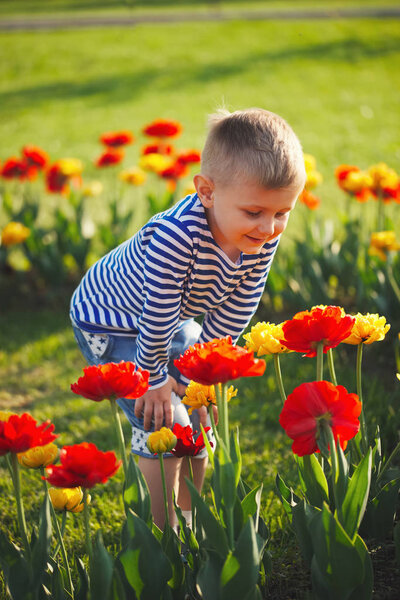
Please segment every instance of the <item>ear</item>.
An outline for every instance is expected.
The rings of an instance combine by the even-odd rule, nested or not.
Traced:
[[[213,195],[214,189],[214,184],[212,180],[208,177],[204,175],[199,174],[194,176],[193,182],[198,195],[201,202],[205,208],[209,208],[213,205],[214,201]]]

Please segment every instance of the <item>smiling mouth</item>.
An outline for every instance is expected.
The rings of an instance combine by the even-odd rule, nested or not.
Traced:
[[[262,238],[256,238],[252,236],[248,235],[245,236],[254,243],[256,243],[260,244],[264,243],[264,239]]]

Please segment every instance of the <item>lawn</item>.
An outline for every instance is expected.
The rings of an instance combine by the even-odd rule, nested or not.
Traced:
[[[201,147],[205,137],[207,115],[223,104],[231,109],[262,106],[283,115],[298,133],[305,151],[314,155],[325,180],[317,190],[322,199],[321,215],[331,218],[344,209],[344,200],[334,181],[333,169],[340,163],[354,163],[363,168],[383,160],[396,169],[400,158],[397,123],[400,80],[400,32],[398,21],[371,19],[333,19],[317,21],[239,21],[180,24],[150,24],[127,28],[0,33],[0,162],[29,142],[45,148],[54,159],[72,155],[82,159],[89,177],[97,176],[92,161],[99,151],[98,137],[104,130],[131,129],[139,139],[128,151],[127,164],[137,161],[141,126],[157,117],[178,119],[185,128],[178,144],[182,147]],[[26,309],[0,314],[0,410],[30,411],[38,421],[49,417],[55,423],[60,445],[89,440],[108,450],[111,431],[108,407],[75,397],[68,387],[80,375],[84,362],[75,345],[68,320],[67,297],[58,310],[31,310],[29,297]],[[263,517],[271,523],[272,547],[277,567],[271,587],[274,598],[306,598],[306,583],[296,577],[302,566],[274,490],[274,477],[280,469],[290,479],[295,471],[289,442],[278,425],[280,401],[273,373],[273,364],[269,362],[265,376],[239,383],[238,399],[232,401],[231,416],[233,425],[240,425],[241,445],[244,458],[244,476],[252,483],[264,481]],[[392,448],[398,439],[399,423],[398,409],[399,386],[393,375],[395,368],[393,349],[396,332],[392,332],[386,341],[369,347],[365,354],[365,399],[370,427],[380,424],[387,449]],[[123,477],[119,475],[105,486],[98,486],[93,497],[94,524],[100,522],[106,545],[115,544],[123,512],[117,491]],[[295,354],[281,360],[287,393],[299,384],[314,377],[314,363]],[[2,523],[16,536],[12,488],[3,468],[0,472],[1,511]],[[338,381],[355,392],[355,352],[351,349],[337,349]],[[37,511],[41,485],[34,473],[23,471],[28,522]],[[49,2],[1,2],[0,14],[36,14]],[[80,517],[72,514],[67,526],[69,552],[81,552],[83,545]],[[79,9],[108,10],[112,2],[91,2],[79,3]],[[51,2],[55,11],[77,10],[78,2]],[[376,598],[388,598],[399,581],[383,585]],[[166,2],[135,2],[135,11],[151,4],[151,8],[165,8]],[[288,238],[298,231],[301,221],[293,215],[288,231]],[[250,3],[253,9],[262,5],[278,8],[281,2]],[[196,3],[175,3],[172,8],[192,8]],[[239,2],[223,3],[224,8],[240,7]],[[280,316],[260,313],[259,317],[274,320]],[[394,572],[392,553],[385,558]],[[282,6],[290,8],[299,4],[286,1]],[[330,2],[329,6],[350,5],[344,2]],[[124,421],[125,435],[129,437],[129,425]]]
[[[321,191],[327,213],[335,212],[338,195],[332,171],[339,162],[359,164],[362,168],[379,160],[395,166],[400,157],[397,132],[393,126],[398,104],[400,61],[400,32],[397,21],[364,19],[354,20],[225,22],[158,25],[141,25],[131,29],[66,30],[53,32],[17,32],[0,34],[0,134],[2,141],[0,160],[18,152],[25,143],[35,143],[46,149],[54,160],[63,156],[75,156],[84,160],[87,173],[93,174],[92,161],[98,153],[98,135],[105,130],[128,128],[140,137],[140,128],[155,117],[176,118],[185,126],[180,145],[201,147],[205,137],[207,115],[223,104],[232,109],[254,106],[263,106],[284,116],[299,135],[305,151],[315,155],[325,179]],[[136,160],[137,143],[127,156],[127,162]]]

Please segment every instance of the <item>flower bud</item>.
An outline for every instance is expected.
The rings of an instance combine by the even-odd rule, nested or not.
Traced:
[[[149,435],[147,441],[147,446],[150,451],[154,454],[159,454],[171,451],[175,446],[178,440],[170,428],[162,427],[161,429],[150,434]]]
[[[59,451],[57,446],[53,443],[50,443],[46,445],[33,447],[22,453],[18,453],[18,460],[21,465],[30,468],[38,468],[45,467],[53,463],[57,460]]]
[[[69,488],[53,488],[49,488],[49,495],[54,509],[60,511],[68,511],[76,513],[82,512],[84,508],[83,499],[83,493],[81,487]],[[89,504],[91,499],[91,495],[87,495],[87,503]]]

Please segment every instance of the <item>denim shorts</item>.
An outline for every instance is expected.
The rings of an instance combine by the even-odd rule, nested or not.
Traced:
[[[87,363],[91,365],[104,364],[110,362],[135,361],[136,336],[123,336],[110,333],[104,334],[95,334],[84,331],[72,325],[77,343]],[[174,336],[169,351],[169,358],[168,373],[178,381],[180,374],[174,364],[174,359],[179,357],[190,346],[197,342],[201,331],[201,326],[192,319],[181,323]],[[135,400],[121,398],[116,401],[124,412],[132,427],[132,453],[149,458],[158,458],[148,450],[146,443],[148,436],[154,429],[153,421],[149,431],[144,431],[143,418],[137,418],[134,413]],[[190,425],[194,431],[200,432],[200,423],[197,410],[193,410],[192,414],[189,416],[187,408],[181,401],[180,397],[172,391],[171,401],[174,409],[174,417],[173,424],[178,423],[183,426]],[[210,429],[207,435],[212,444],[213,449],[215,449],[215,440]],[[203,458],[208,455],[205,448],[193,458]],[[170,453],[164,453],[165,458],[174,456]],[[210,426],[209,416],[207,418],[207,426]]]

